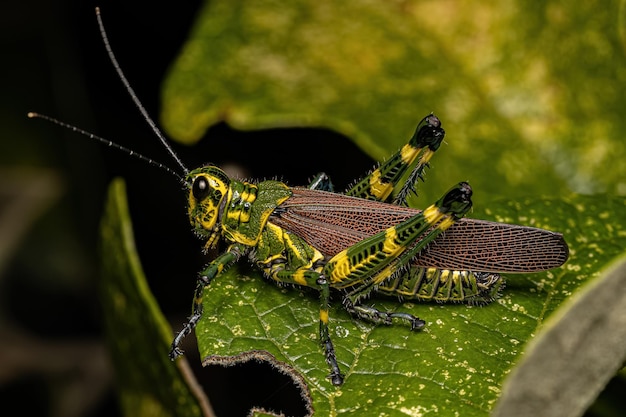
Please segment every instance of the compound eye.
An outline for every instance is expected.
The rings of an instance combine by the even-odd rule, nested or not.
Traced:
[[[200,176],[195,179],[192,186],[192,194],[196,200],[202,200],[206,198],[209,194],[211,190],[210,191],[210,186],[208,180],[204,177]]]

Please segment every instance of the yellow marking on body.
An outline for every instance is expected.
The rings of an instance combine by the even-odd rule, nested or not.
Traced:
[[[297,270],[293,275],[294,282],[299,285],[303,286],[307,286],[307,282],[303,274],[304,270]]]
[[[212,230],[215,225],[216,221],[216,217],[214,216],[211,217],[207,219],[206,216],[202,218],[200,223],[202,228],[207,231],[208,231]]]
[[[226,212],[227,218],[233,220],[239,221],[240,214],[241,214],[240,210],[236,210],[231,208],[231,209]]]
[[[325,324],[327,324],[329,320],[329,314],[328,310],[322,309],[320,309],[320,321]]]
[[[314,256],[311,257],[311,266],[315,264],[319,264],[321,261],[325,259],[325,257],[321,252],[314,248]],[[317,272],[321,272],[324,268],[321,264],[317,267],[313,269],[317,271]]]
[[[285,244],[283,229],[276,225],[271,223],[267,223],[264,230],[261,232],[266,232],[268,241],[269,242],[273,240],[277,240]],[[263,233],[259,233],[259,238],[257,244],[260,242],[263,236]],[[276,257],[282,256],[283,255],[277,254]]]
[[[245,189],[244,189],[242,193],[241,194],[241,201],[253,203],[256,199],[256,193],[251,193],[250,190],[253,189],[256,191],[256,187],[250,187]]]
[[[276,255],[269,256],[265,258],[261,261],[258,262],[262,264],[266,267],[266,268],[271,265],[277,260],[283,259],[283,258],[282,254],[274,254]]]
[[[380,200],[384,200],[390,195],[393,190],[393,185],[389,183],[385,183],[381,181],[381,173],[379,169],[375,169],[371,174],[369,183],[370,189],[371,194]]]
[[[248,246],[256,246],[261,238],[260,233],[253,237],[249,237],[242,233],[238,233],[237,231],[232,231],[225,228],[224,227],[223,232],[224,237],[228,240],[238,242]]]
[[[433,224],[440,220],[443,215],[439,209],[439,208],[434,205],[431,205],[423,211],[423,215],[425,219],[428,223],[432,225]]]
[[[189,192],[188,201],[188,214],[190,217],[193,213],[196,207],[196,200],[192,192]]]
[[[273,210],[270,208],[263,210],[259,218],[259,223],[258,232],[255,236],[249,237],[235,228],[231,230],[229,229],[230,225],[226,225],[227,222],[223,222],[223,234],[230,236],[231,240],[239,242],[249,246],[256,246],[260,239],[264,227],[274,229],[273,232],[277,235],[281,229],[279,227],[267,222]],[[236,210],[232,209],[228,211],[228,218],[238,220],[244,212],[240,209]],[[286,195],[276,201],[276,206],[278,206],[288,199],[290,195]],[[244,222],[248,222],[254,208],[251,208],[250,213],[245,213]],[[258,195],[253,193],[248,195],[254,196],[253,202],[257,199]],[[230,202],[231,198],[226,201]]]
[[[240,214],[239,221],[242,223],[248,223],[250,220],[250,212],[248,211],[240,210]]]
[[[251,205],[255,202],[257,198],[256,187],[250,187],[241,194],[241,198],[243,202],[240,207],[239,211],[240,215],[240,222],[249,222],[250,218],[251,210]],[[246,211],[244,203],[249,203],[250,205]],[[256,192],[249,192],[253,190]]]
[[[245,223],[249,222],[250,218],[251,207],[257,197],[256,193],[251,191],[256,191],[256,188],[251,187],[236,193],[231,187],[228,192],[228,202],[232,205],[226,213],[227,219],[241,223]],[[246,211],[244,204],[249,203],[250,207]],[[233,198],[236,201],[233,203]]]
[[[444,283],[448,281],[450,277],[450,270],[442,270],[439,276],[439,280]]]
[[[282,233],[282,240],[285,245],[289,247],[290,250],[293,255],[296,255],[297,259],[304,263],[307,260],[302,256],[302,252],[298,250],[297,246],[296,246],[288,233],[284,233],[283,235]],[[277,228],[280,230],[282,229]]]

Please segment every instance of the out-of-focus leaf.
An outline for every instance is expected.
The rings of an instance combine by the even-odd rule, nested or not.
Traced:
[[[615,162],[626,159],[626,146],[623,140],[626,123],[621,111],[625,107],[626,63],[616,17],[622,15],[618,1],[598,5],[550,1],[532,5],[522,2],[487,2],[361,1],[325,2],[302,0],[284,3],[267,0],[239,1],[214,0],[206,3],[164,86],[162,120],[167,131],[176,139],[190,143],[201,137],[208,127],[223,119],[241,130],[283,126],[324,126],[345,134],[379,161],[402,145],[419,119],[432,110],[441,118],[449,134],[444,154],[434,163],[448,175],[428,177],[434,191],[448,189],[451,180],[468,180],[478,190],[477,201],[491,201],[498,196],[545,195],[603,191],[626,194],[626,165]]]
[[[38,217],[58,198],[62,191],[63,185],[57,174],[51,171],[30,169],[5,169],[0,169],[0,202],[0,230],[2,230],[2,237],[0,241],[0,274],[4,271],[15,249],[24,235],[33,225]]]
[[[626,263],[623,256],[620,261],[613,264],[602,276],[580,291],[552,316],[541,333],[528,347],[525,357],[503,387],[503,394],[493,416],[526,417],[545,415],[556,417],[568,417],[581,416],[610,379],[623,364],[626,357]]]
[[[102,261],[103,278],[100,285],[101,302],[103,307],[107,337],[115,369],[121,406],[127,416],[190,416],[213,415],[206,399],[198,389],[185,361],[178,361],[174,365],[168,358],[169,346],[173,332],[163,316],[147,285],[135,248],[126,199],[124,183],[117,179],[111,185],[101,229]]]

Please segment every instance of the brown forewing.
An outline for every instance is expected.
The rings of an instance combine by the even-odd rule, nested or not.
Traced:
[[[537,228],[465,218],[459,221],[424,249],[413,261],[414,265],[444,269],[467,270],[487,272],[529,272],[545,270],[561,266],[568,258],[568,248],[561,234]],[[295,187],[292,196],[282,204],[270,218],[270,222],[298,235],[325,255],[331,257],[365,238],[399,223],[421,212],[420,210],[326,192]]]

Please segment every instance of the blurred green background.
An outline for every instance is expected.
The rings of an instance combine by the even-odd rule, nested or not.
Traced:
[[[333,6],[331,2],[212,2],[202,15],[200,1],[176,4],[156,2],[86,2],[68,1],[1,4],[3,57],[0,138],[0,190],[2,197],[0,240],[0,330],[3,341],[0,367],[2,404],[19,404],[28,415],[110,415],[117,412],[109,367],[100,337],[100,316],[97,292],[97,230],[108,180],[117,175],[126,177],[138,246],[150,284],[165,314],[177,328],[187,314],[196,273],[204,263],[199,243],[189,232],[180,185],[171,176],[90,140],[41,121],[26,119],[27,111],[39,111],[76,125],[173,166],[132,104],[108,61],[97,29],[93,8],[100,5],[113,48],[130,82],[151,115],[161,118],[167,134],[187,142],[207,138],[194,147],[174,145],[190,168],[209,161],[224,166],[238,164],[242,176],[257,178],[279,177],[294,185],[303,184],[317,172],[326,171],[340,190],[406,141],[420,118],[432,111],[442,119],[448,138],[433,161],[418,204],[423,205],[460,180],[469,180],[475,190],[475,206],[484,208],[497,199],[593,193],[626,194],[624,84],[626,80],[624,6],[623,2],[546,2],[529,6],[522,2],[347,2]]]

